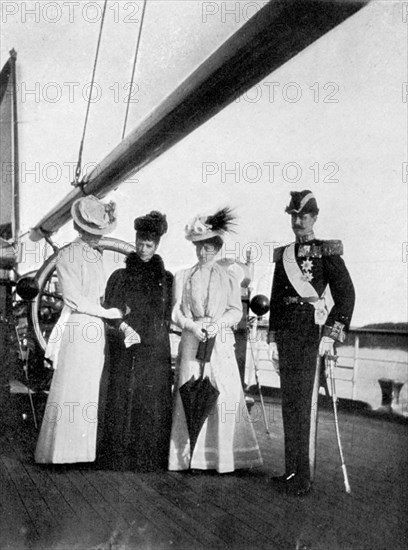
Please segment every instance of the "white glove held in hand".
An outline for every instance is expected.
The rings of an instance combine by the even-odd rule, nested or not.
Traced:
[[[126,348],[127,348],[135,344],[140,344],[141,340],[139,334],[125,322],[122,322],[119,327],[119,328],[123,333],[125,337],[124,342]]]
[[[334,353],[334,339],[331,338],[327,336],[323,336],[321,339],[319,347],[319,355],[323,357],[323,356],[328,354],[333,355]]]

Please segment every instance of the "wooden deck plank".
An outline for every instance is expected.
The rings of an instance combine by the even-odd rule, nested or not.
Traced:
[[[167,548],[177,548],[181,549],[190,548],[204,548],[198,539],[188,533],[188,531],[183,530],[175,520],[169,506],[162,502],[157,494],[139,480],[139,476],[146,476],[146,474],[138,474],[127,472],[111,472],[111,478],[113,481],[114,487],[122,500],[134,506],[137,512],[146,515],[158,530],[162,533],[166,540]],[[161,475],[167,475],[167,473],[162,473]]]
[[[91,507],[87,506],[88,502],[72,483],[68,473],[73,466],[57,465],[38,465],[34,463],[33,456],[26,448],[22,449],[14,444],[10,444],[10,453],[16,452],[16,458],[18,454],[27,472],[27,475],[38,488],[38,494],[47,502],[54,521],[54,540],[47,543],[56,545],[58,540],[63,540],[67,548],[76,548],[80,550],[85,543],[89,545],[100,542],[101,536],[105,531],[107,536],[106,524],[94,511]],[[12,450],[16,447],[16,451]]]
[[[1,500],[0,531],[2,540],[7,541],[8,549],[28,550],[33,548],[34,543],[39,543],[39,536],[32,521],[23,499],[22,500],[12,480],[9,476],[1,461],[0,462],[0,490]]]
[[[195,525],[192,524],[184,514],[175,508],[154,489],[149,484],[149,478],[157,474],[141,474],[126,472],[122,474],[126,482],[125,491],[129,491],[129,494],[136,495],[142,495],[144,504],[150,504],[155,511],[155,513],[159,512],[161,521],[157,524],[161,529],[163,525],[171,526],[173,532],[176,536],[173,540],[172,544],[178,540],[185,539],[184,543],[188,548],[190,544],[195,548],[203,548],[205,545],[201,543]]]
[[[138,548],[158,548],[168,549],[168,539],[154,524],[148,514],[142,514],[135,506],[134,504],[125,500],[117,489],[117,485],[112,479],[112,473],[107,471],[92,471],[85,474],[100,494],[111,506],[117,510],[119,518],[117,524],[112,532],[110,539],[112,544],[123,545]]]
[[[68,543],[67,534],[69,538],[70,545],[77,545],[81,542],[77,536],[77,530],[78,518],[75,513],[65,500],[63,496],[55,485],[45,469],[39,466],[22,461],[20,456],[21,463],[28,477],[33,482],[32,491],[36,490],[39,496],[46,502],[52,516],[53,530],[54,534],[53,539],[54,543],[62,538]],[[9,445],[8,449],[10,454],[13,458],[18,459],[19,457],[14,446]]]
[[[44,543],[45,547],[52,544],[56,531],[55,520],[47,503],[38,492],[36,487],[27,473],[25,469],[17,459],[2,454],[1,460],[7,473],[14,484],[21,498],[24,502],[30,518],[34,525],[40,541]]]
[[[208,499],[203,498],[199,489],[190,487],[189,484],[184,484],[185,489],[180,490],[184,478],[190,474],[173,474],[162,478],[157,478],[153,480],[154,486],[159,493],[175,506],[176,506],[194,522],[193,525],[197,524],[202,526],[199,531],[200,535],[200,540],[205,544],[209,544],[211,548],[215,548],[232,545],[237,540],[239,545],[246,546],[251,542],[251,548],[265,548],[266,540],[262,540],[262,535],[255,541],[252,531],[249,538],[245,538],[245,526],[237,525],[234,517],[226,507],[222,508],[212,502]],[[223,483],[222,477],[218,482]],[[209,540],[208,534],[213,535]],[[200,533],[208,531],[206,535]]]
[[[23,451],[8,441],[8,448],[11,455],[19,461],[25,469],[28,475],[36,486],[43,499],[47,501],[51,512],[57,521],[62,516],[75,517],[75,511],[66,501],[61,493],[58,489],[49,473],[49,467],[45,465],[36,465],[31,457],[27,457],[27,453]]]
[[[283,470],[283,432],[279,404],[266,402],[272,438],[267,437],[261,419],[254,422],[264,460],[263,467],[249,472],[239,471],[224,476],[208,472],[199,475],[170,472],[145,474],[103,471],[76,465],[65,467],[35,465],[32,458],[37,434],[20,421],[0,434],[0,509],[1,543],[8,550],[159,550],[201,548],[291,550],[304,546],[313,550],[406,550],[408,539],[405,511],[408,506],[408,464],[407,459],[408,431],[406,425],[340,411],[339,415],[342,438],[352,491],[351,495],[345,494],[331,410],[321,410],[318,437],[318,462],[314,492],[301,499],[278,493],[268,477]]]
[[[189,532],[194,533],[194,536],[198,538],[201,544],[207,547],[214,548],[219,548],[225,546],[225,541],[218,537],[208,510],[198,510],[194,503],[188,501],[184,495],[178,495],[171,491],[163,479],[156,476],[151,476],[147,482],[152,489],[157,492],[160,498],[169,502],[173,507],[173,516],[178,523],[181,520],[182,529],[187,520],[189,527]],[[183,505],[179,506],[182,501]]]
[[[258,545],[264,548],[281,548],[288,542],[276,532],[274,541],[270,536],[274,526],[273,515],[270,510],[272,499],[268,500],[266,495],[262,501],[261,493],[267,494],[267,488],[263,478],[257,478],[262,480],[258,485],[258,500],[254,505],[248,500],[244,479],[238,473],[224,476],[219,479],[217,475],[208,476],[204,475],[200,477],[201,487],[199,488],[196,483],[191,482],[191,486],[201,493],[202,499],[229,511],[231,518],[227,526],[228,530],[231,525],[236,526],[241,540],[245,541],[250,545]],[[263,501],[267,513],[264,513],[260,505]]]

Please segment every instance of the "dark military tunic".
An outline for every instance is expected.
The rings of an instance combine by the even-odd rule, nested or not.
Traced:
[[[301,482],[313,481],[315,465],[316,431],[317,425],[317,398],[319,386],[319,367],[318,350],[321,333],[315,321],[315,308],[312,303],[302,300],[289,280],[284,267],[287,247],[282,247],[275,250],[274,260],[276,264],[272,288],[269,330],[274,332],[279,354],[283,417],[285,438],[285,453],[286,475],[295,474]],[[296,261],[304,276],[321,298],[328,284],[334,303],[323,328],[323,334],[330,336],[336,340],[342,341],[344,332],[349,326],[354,306],[355,296],[354,289],[349,273],[341,256],[342,246],[340,241],[320,241],[315,239],[302,244],[296,243],[295,248]]]

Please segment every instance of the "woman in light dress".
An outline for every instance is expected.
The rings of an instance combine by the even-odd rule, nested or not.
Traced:
[[[105,280],[101,252],[96,248],[102,236],[111,232],[116,225],[115,203],[104,204],[95,197],[90,195],[77,200],[73,203],[71,211],[75,227],[80,236],[69,245],[61,249],[56,266],[58,277],[62,290],[64,306],[61,316],[51,334],[46,354],[53,362],[54,372],[40,433],[35,452],[35,460],[39,463],[64,463],[91,462],[95,460],[99,391],[100,380],[104,364],[105,350],[105,332],[104,319],[122,318],[122,312],[116,308],[104,309],[101,304],[105,287]]]
[[[195,244],[198,263],[191,268],[178,272],[175,277],[172,319],[182,330],[175,380],[173,414],[169,460],[169,470],[204,469],[214,469],[221,473],[231,472],[239,468],[251,468],[261,465],[262,461],[254,430],[246,405],[234,350],[235,339],[232,327],[240,321],[242,314],[240,283],[240,273],[230,264],[217,260],[217,255],[222,246],[224,234],[229,230],[233,218],[229,209],[223,209],[212,216],[197,218],[186,229],[186,238]],[[179,390],[189,379],[200,377],[200,364],[196,357],[198,346],[206,337],[203,330],[207,330],[208,338],[215,338],[211,359],[205,365],[204,375],[209,377],[212,384],[220,393],[200,431],[192,455],[190,448],[190,438],[183,404]]]

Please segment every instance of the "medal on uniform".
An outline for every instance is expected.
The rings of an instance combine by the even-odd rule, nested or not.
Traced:
[[[304,301],[312,304],[315,310],[314,315],[315,324],[320,325],[324,325],[328,316],[328,311],[325,301],[324,292],[321,298],[311,283],[313,279],[313,275],[312,271],[314,266],[313,262],[310,257],[306,257],[299,266],[295,257],[295,246],[293,242],[292,244],[286,247],[283,259],[284,268],[290,283],[299,295]]]

